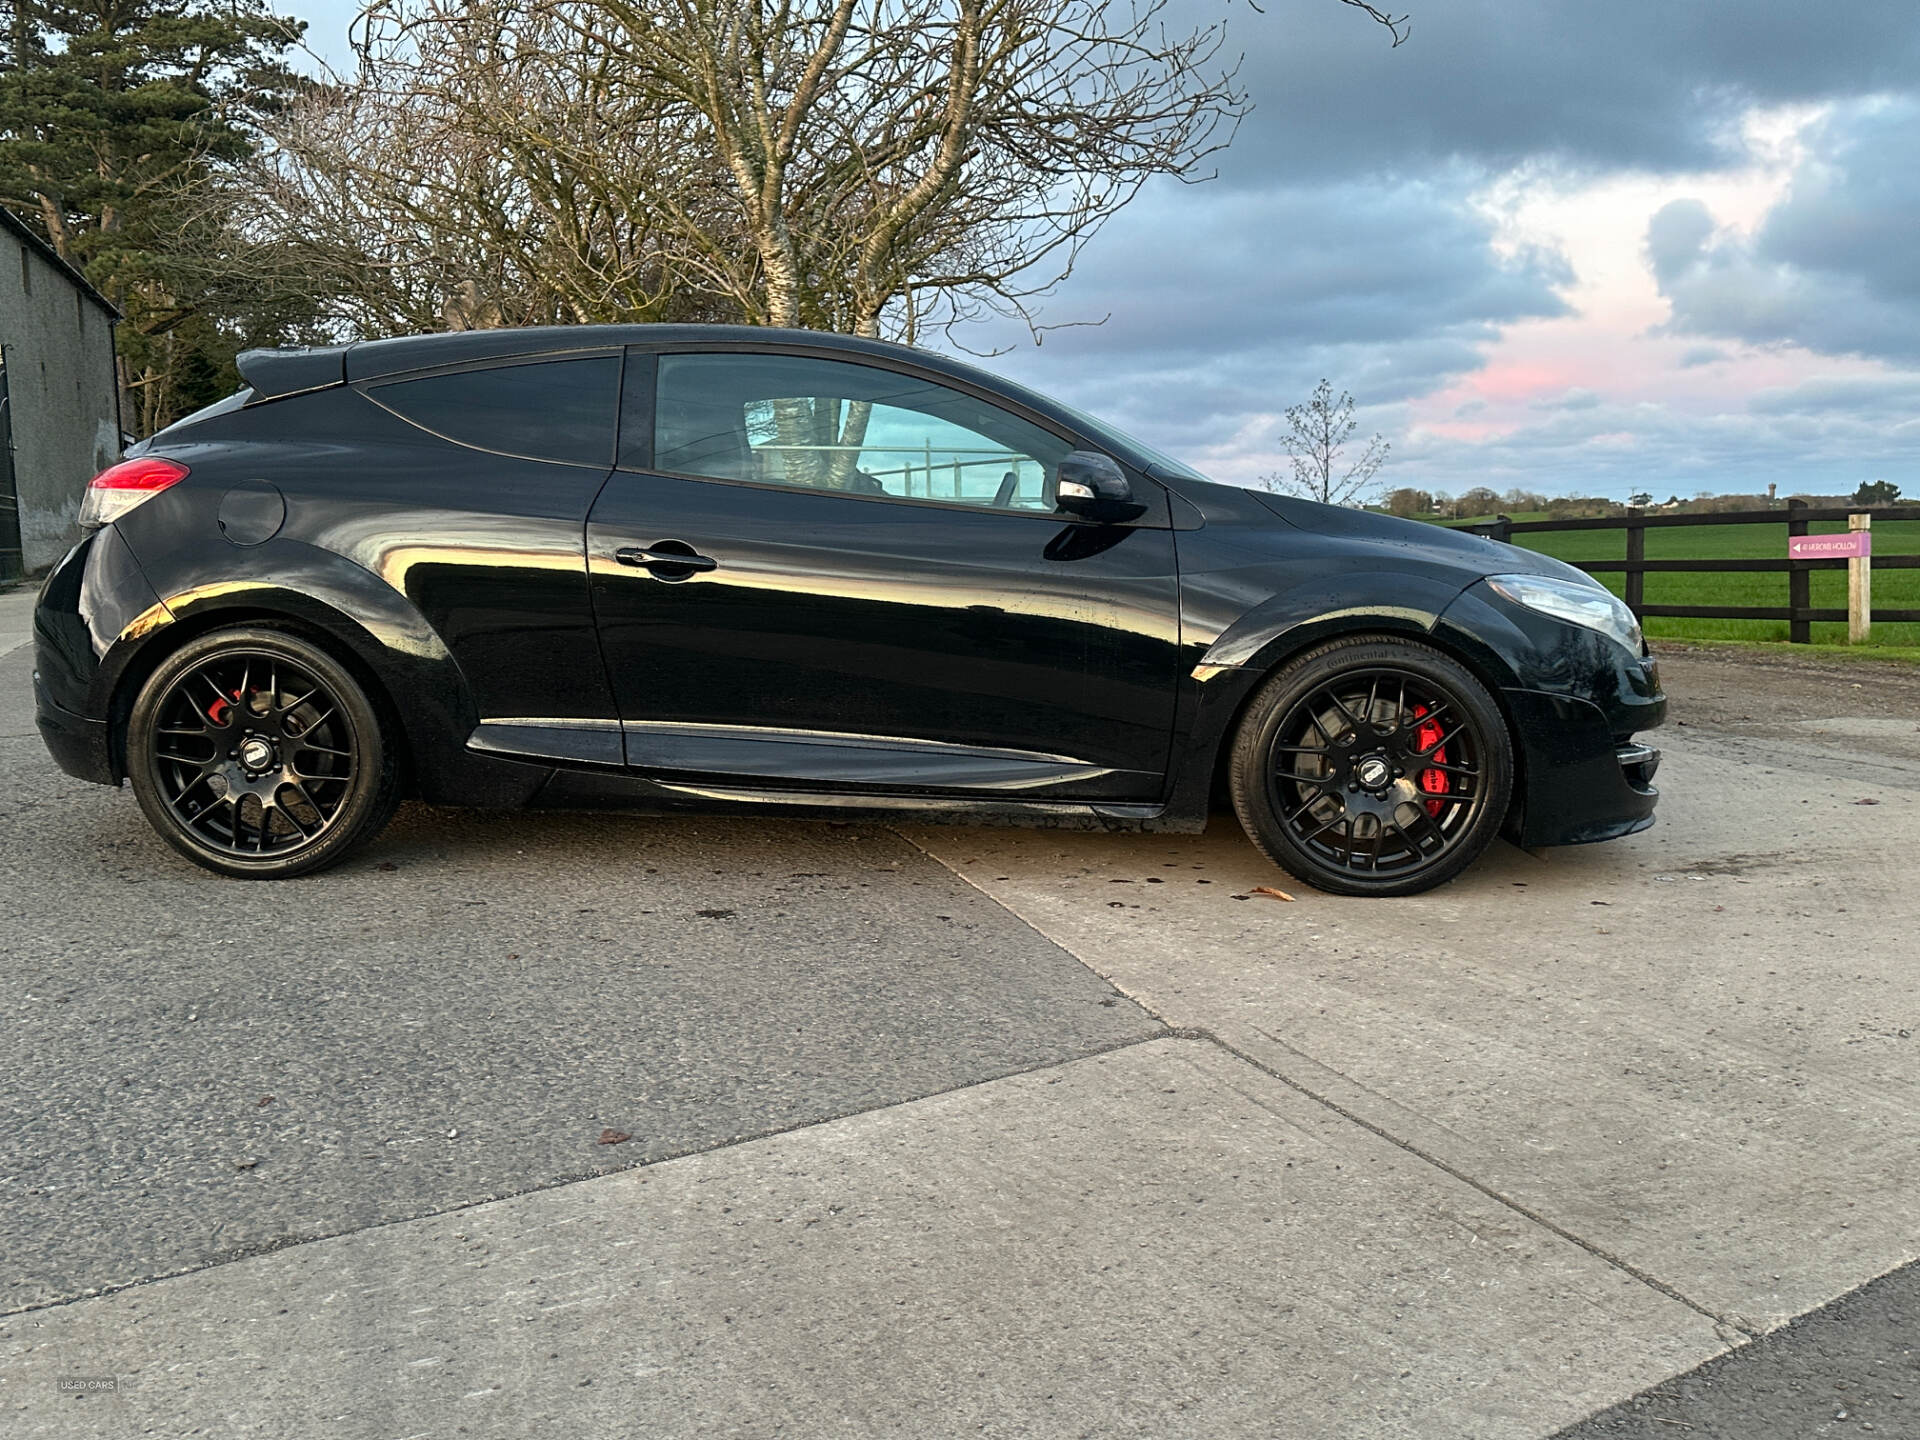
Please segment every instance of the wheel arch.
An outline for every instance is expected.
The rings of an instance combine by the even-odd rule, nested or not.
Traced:
[[[128,644],[126,637],[106,655],[97,684],[103,691],[98,712],[107,717],[109,751],[117,780],[127,774],[127,724],[141,687],[166,661],[190,643],[217,631],[257,626],[293,633],[326,651],[352,675],[381,714],[393,738],[404,786],[417,780],[417,766],[432,735],[422,733],[423,721],[431,722],[431,707],[400,705],[397,696],[438,692],[464,699],[467,691],[451,655],[410,657],[350,615],[313,597],[268,586],[243,588],[220,586],[169,598],[164,605],[172,620]]]
[[[1305,622],[1270,636],[1256,651],[1248,664],[1232,667],[1237,683],[1221,707],[1218,727],[1210,737],[1206,774],[1206,800],[1210,806],[1224,798],[1233,742],[1255,697],[1271,679],[1296,658],[1317,646],[1340,639],[1373,639],[1416,642],[1459,663],[1489,692],[1508,732],[1514,768],[1512,790],[1504,827],[1509,834],[1516,833],[1525,809],[1526,754],[1506,690],[1514,681],[1491,650],[1463,643],[1463,632],[1449,631],[1444,638],[1437,630],[1438,612],[1423,620],[1417,613],[1356,611]]]

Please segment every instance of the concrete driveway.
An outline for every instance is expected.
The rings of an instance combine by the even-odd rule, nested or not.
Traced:
[[[1197,838],[408,812],[380,844],[332,874],[270,887],[221,881],[190,868],[149,837],[130,796],[65,781],[33,736],[16,595],[0,595],[0,995],[11,1052],[0,1086],[0,1412],[7,1435],[870,1435],[1541,1436],[1732,1349],[1920,1254],[1920,910],[1920,677],[1873,667],[1776,668],[1673,655],[1662,824],[1624,843],[1534,856],[1502,848],[1455,886],[1413,901],[1360,903],[1315,895],[1269,870],[1226,822]]]

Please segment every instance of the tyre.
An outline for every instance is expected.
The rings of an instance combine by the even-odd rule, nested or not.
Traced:
[[[1326,643],[1291,660],[1255,693],[1233,742],[1228,784],[1237,816],[1257,847],[1284,870],[1318,889],[1344,895],[1390,896],[1420,893],[1455,877],[1477,858],[1500,830],[1513,788],[1512,739],[1495,700],[1475,677],[1450,656],[1415,641],[1355,636]]]
[[[328,867],[377,834],[390,819],[398,799],[397,753],[372,699],[354,677],[327,652],[293,633],[252,626],[202,635],[163,662],[137,693],[127,726],[127,768],[138,802],[158,834],[182,854],[217,873],[240,878],[287,878]]]

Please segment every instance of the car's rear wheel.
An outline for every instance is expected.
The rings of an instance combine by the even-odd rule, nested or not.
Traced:
[[[360,683],[328,653],[300,636],[269,628],[253,627],[208,633],[167,659],[143,685],[131,710],[127,735],[127,767],[137,798],[155,830],[181,853],[218,873],[244,878],[283,878],[323,869],[378,833],[392,815],[398,796],[396,756],[375,705]]]
[[[1419,642],[1356,636],[1331,642],[1295,658],[1269,680],[1250,703],[1230,753],[1230,790],[1237,814],[1253,842],[1275,863],[1314,887],[1338,894],[1388,896],[1418,893],[1458,876],[1494,839],[1507,809],[1513,781],[1513,747],[1503,716],[1486,688],[1452,657]]]

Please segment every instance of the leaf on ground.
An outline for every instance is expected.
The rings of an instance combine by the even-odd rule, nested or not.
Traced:
[[[600,1134],[596,1143],[602,1145],[611,1145],[623,1143],[631,1139],[630,1133],[606,1127]]]
[[[388,861],[381,861],[374,867],[377,871],[384,872],[392,872],[397,871],[398,867],[394,862]]]
[[[263,1108],[273,1102],[274,1097],[270,1096],[263,1096],[257,1103],[257,1108]]]
[[[1273,887],[1263,885],[1255,887],[1248,893],[1284,902],[1293,902],[1295,897],[1288,893]]]
[[[1857,805],[1870,806],[1880,804],[1879,800],[1875,798],[1862,798],[1852,802]]]

